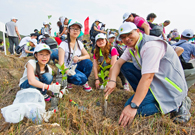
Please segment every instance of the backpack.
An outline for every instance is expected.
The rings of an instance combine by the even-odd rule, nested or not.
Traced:
[[[180,55],[179,58],[182,65],[183,69],[193,69],[194,68],[192,63],[189,63],[185,62],[184,57],[183,59],[182,55]],[[183,41],[185,42],[182,42],[178,44],[175,45],[178,46],[188,41]]]
[[[159,37],[162,33],[163,31],[163,27],[159,26],[160,25],[155,25],[150,31],[150,35],[151,35]]]
[[[19,54],[21,53],[23,49],[25,44],[21,46],[17,45],[19,46],[16,46],[15,51],[18,55]]]
[[[121,48],[117,45],[115,46],[114,46],[117,50],[119,54],[119,58],[123,53],[124,52],[122,48]]]
[[[162,33],[163,31],[163,27],[156,24],[157,25],[153,24],[153,27],[150,31],[150,35],[159,37]],[[138,27],[140,30],[144,31],[144,29],[140,27]]]
[[[57,48],[57,42],[55,41],[51,38],[48,38],[44,41],[50,48],[51,49]]]

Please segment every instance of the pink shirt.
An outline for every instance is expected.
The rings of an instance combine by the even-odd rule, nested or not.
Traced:
[[[119,56],[118,52],[116,48],[113,48],[111,52],[111,56],[115,56],[115,55]],[[96,59],[95,54],[94,52],[93,59]]]
[[[146,42],[144,46],[143,46],[141,50],[140,55],[142,59],[142,67],[141,72],[143,76],[143,74],[152,73],[157,73],[159,71],[159,67],[161,58],[165,55],[165,51],[166,47],[165,43],[162,41],[149,41],[151,42]],[[132,60],[132,56],[129,51],[129,49],[133,49],[131,47],[127,47],[127,48],[122,55],[121,58],[126,61],[131,60]],[[140,60],[137,54],[136,50],[134,50],[134,54],[137,59],[140,65]]]
[[[134,23],[137,27],[141,27],[144,22],[148,24],[150,26],[146,20],[144,18],[140,17],[139,18],[138,16],[134,18]],[[145,32],[141,30],[139,31],[144,34]],[[150,27],[150,29],[151,29],[151,28]]]

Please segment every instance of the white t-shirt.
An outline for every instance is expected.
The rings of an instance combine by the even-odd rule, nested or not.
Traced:
[[[29,50],[33,48],[29,45],[29,41],[27,44],[25,44],[22,50],[22,54],[21,54],[20,58],[25,57],[27,57],[28,53],[25,52],[25,50],[31,51]]]
[[[19,44],[20,47],[25,44],[26,44],[30,41],[31,37],[26,37],[22,38],[22,39]]]
[[[141,50],[140,55],[142,59],[142,67],[141,72],[143,76],[143,74],[152,73],[157,73],[159,71],[159,67],[161,58],[165,55],[166,46],[164,42],[160,41],[149,41],[151,42],[146,42],[144,46],[143,46]],[[129,51],[129,49],[133,49],[129,47],[128,47],[127,48],[122,55],[121,58],[126,61],[131,60],[132,60],[132,57]],[[134,50],[134,54],[140,65],[140,60],[136,50]]]
[[[24,68],[25,68],[22,78],[20,80],[19,86],[25,81],[28,79],[27,76],[27,67],[26,67],[28,62],[29,63],[30,63],[34,69],[34,73],[35,73],[36,67],[36,60],[32,59],[31,59],[25,64]],[[47,64],[49,71],[49,72],[52,76],[52,70],[50,66],[48,65]],[[40,73],[42,74],[46,72],[44,71],[42,72]]]
[[[65,41],[61,42],[62,43],[58,46],[61,48],[65,51],[64,62],[66,67],[68,67],[69,64],[73,54],[74,48],[72,49],[73,48],[69,48],[71,49],[70,60],[68,61],[67,61],[69,54],[69,50],[68,43]],[[82,55],[81,50],[82,50],[84,45],[83,44],[82,42],[78,40],[79,47],[77,46],[75,53],[74,57],[75,56],[81,57],[80,56]],[[77,64],[73,62],[72,62],[72,64]],[[79,48],[80,46],[80,50]]]

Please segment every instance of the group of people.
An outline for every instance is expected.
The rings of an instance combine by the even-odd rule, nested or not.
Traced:
[[[90,36],[93,46],[93,63],[90,59],[90,57],[81,40],[83,33],[81,30],[83,26],[79,21],[73,19],[69,19],[65,17],[60,17],[57,25],[59,28],[59,32],[56,37],[60,39],[59,45],[56,49],[57,53],[58,64],[68,68],[66,71],[68,84],[67,88],[69,89],[73,88],[72,84],[77,85],[81,85],[86,92],[92,91],[92,87],[89,87],[88,80],[93,67],[95,84],[96,89],[104,89],[105,97],[111,94],[114,90],[116,86],[116,78],[119,76],[125,91],[130,91],[128,83],[130,84],[135,93],[133,96],[128,99],[122,112],[119,119],[119,124],[125,126],[133,120],[136,114],[147,116],[157,113],[167,114],[172,112],[175,122],[188,122],[191,116],[190,112],[191,102],[190,98],[187,96],[188,90],[195,82],[195,70],[192,63],[189,63],[191,55],[195,55],[195,46],[188,42],[194,35],[193,31],[188,29],[184,30],[181,35],[181,40],[175,44],[170,45],[166,40],[165,32],[164,28],[170,24],[169,19],[159,25],[152,23],[156,17],[155,13],[148,14],[147,21],[134,13],[128,13],[128,12],[123,15],[123,22],[119,28],[118,33],[114,32],[108,34],[105,30],[105,25],[99,26],[100,22],[98,18],[92,25],[90,32]],[[46,37],[50,37],[48,31],[44,30],[40,30],[45,33],[39,36],[39,45],[34,40],[38,37],[33,33],[28,39],[28,44],[25,48],[23,54],[32,54],[35,59],[29,60],[25,66],[25,70],[23,76],[20,80],[20,88],[22,89],[31,87],[36,88],[42,93],[45,98],[45,101],[51,101],[51,96],[46,93],[49,90],[57,94],[60,90],[60,84],[53,83],[52,68],[47,64],[52,56],[53,50],[48,43],[44,41]],[[100,85],[101,80],[98,75],[101,69],[100,66],[104,67],[110,64],[109,73],[107,78],[108,82],[105,88]],[[9,41],[16,40],[12,36]],[[18,21],[14,17],[12,21]],[[15,29],[17,34],[19,34],[17,29]],[[158,32],[154,33],[154,28]],[[34,47],[34,50],[28,49]]]

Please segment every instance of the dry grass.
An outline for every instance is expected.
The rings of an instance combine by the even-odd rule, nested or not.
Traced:
[[[171,119],[169,114],[167,115],[156,114],[152,116],[146,117],[142,117],[136,116],[133,122],[129,127],[123,128],[118,125],[118,120],[121,112],[126,101],[134,92],[125,92],[121,89],[121,85],[120,80],[118,81],[117,88],[108,98],[108,113],[107,117],[103,116],[103,108],[102,110],[103,102],[103,92],[100,90],[95,90],[94,85],[94,76],[92,72],[89,78],[89,83],[93,88],[93,92],[87,93],[83,90],[81,86],[73,86],[73,90],[70,90],[70,94],[61,99],[59,105],[59,111],[50,118],[49,123],[59,123],[63,129],[67,134],[125,134],[123,135],[130,134],[150,135],[155,134],[162,135],[166,134],[167,135],[172,134],[176,135],[195,134],[195,108],[194,104],[195,100],[195,88],[191,88],[188,95],[192,100],[192,106],[190,111],[192,115],[191,120],[186,124],[177,124],[173,123]],[[15,56],[11,57],[5,56],[0,52],[0,74],[1,78],[0,83],[0,109],[12,103],[18,90],[19,90],[18,83],[23,73],[24,68],[23,67],[29,58],[19,59]],[[25,118],[24,120],[16,124],[4,125],[5,121],[0,113],[0,134],[19,134],[23,133],[26,128],[30,126],[34,125],[31,121]],[[69,99],[73,100],[82,106],[85,106],[88,110],[85,112],[79,111],[77,107],[71,106]],[[47,103],[46,109],[50,108],[50,103]],[[54,65],[53,67],[55,74],[57,69]],[[97,102],[100,102],[100,106],[97,105]],[[5,129],[2,132],[1,129]]]

